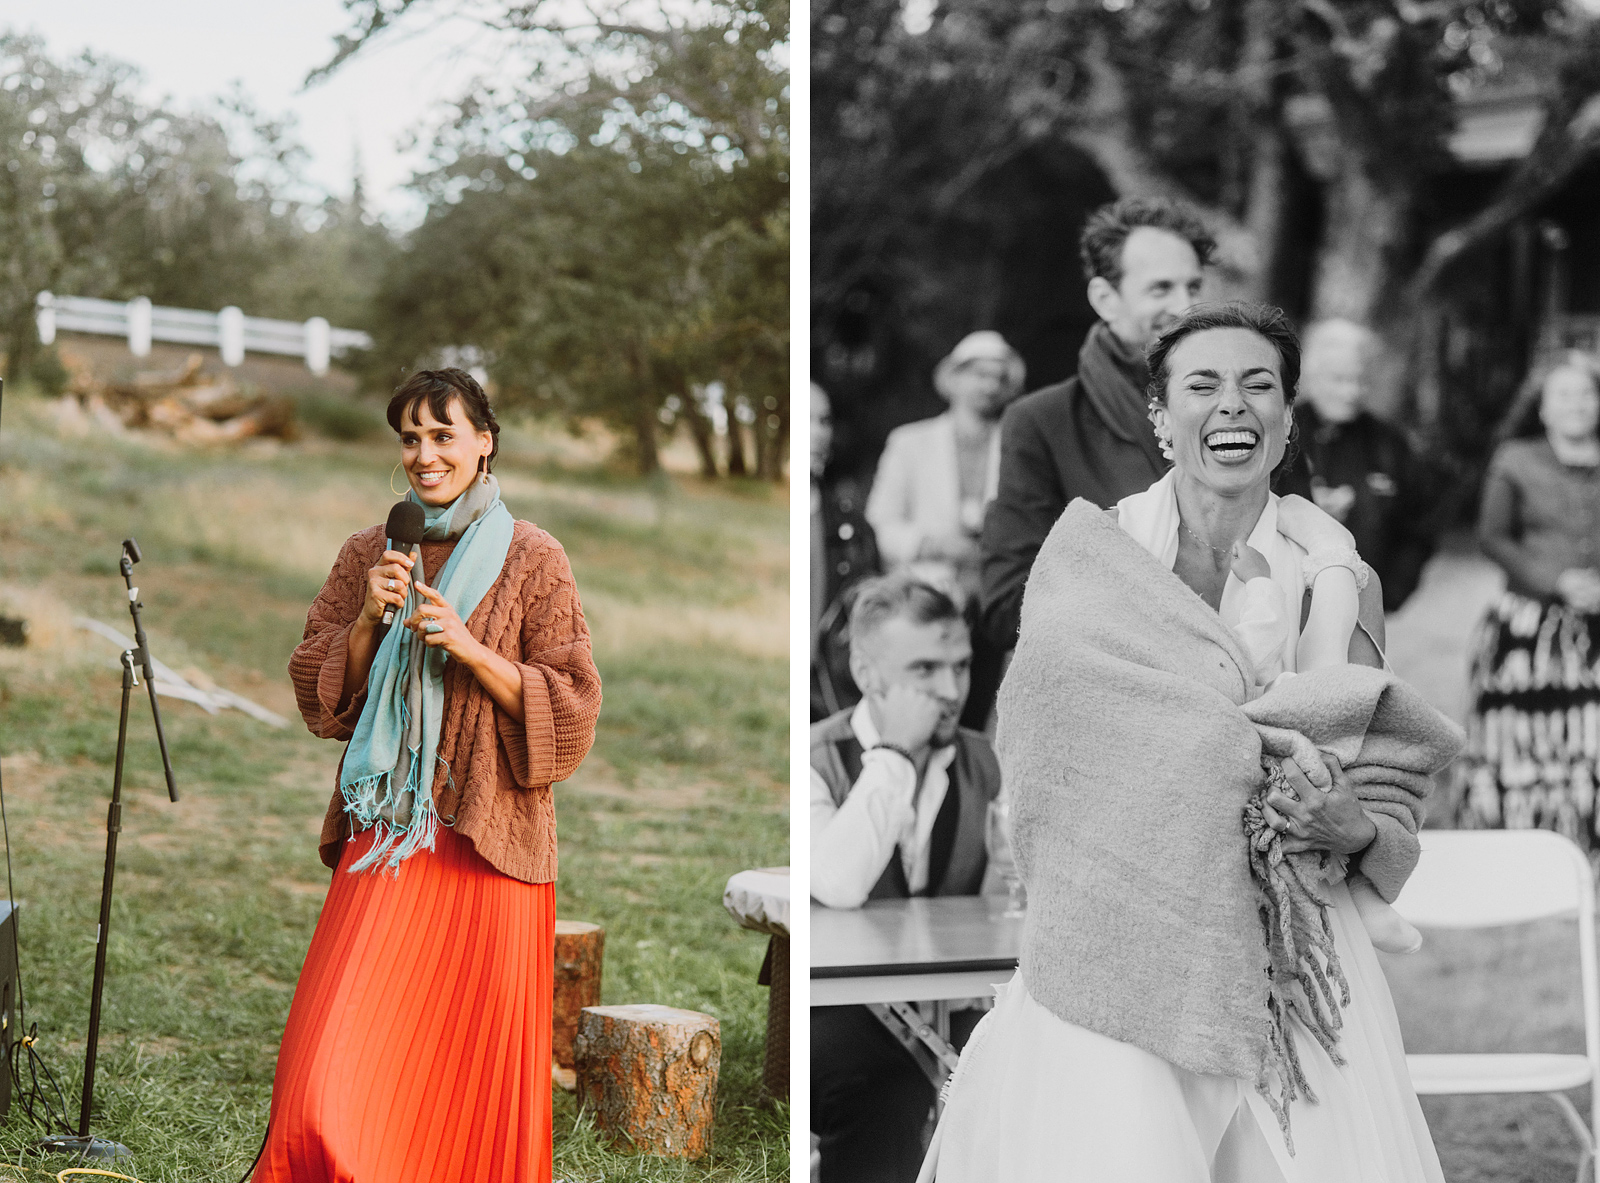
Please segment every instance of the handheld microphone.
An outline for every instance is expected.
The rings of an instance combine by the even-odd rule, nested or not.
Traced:
[[[387,519],[386,534],[389,541],[389,549],[402,550],[414,557],[414,549],[422,540],[426,522],[424,509],[420,504],[407,499],[398,502],[392,507]],[[376,633],[381,640],[392,625],[395,612],[394,605],[387,605]]]

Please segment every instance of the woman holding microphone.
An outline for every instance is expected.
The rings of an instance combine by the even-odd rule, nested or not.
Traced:
[[[423,508],[425,527],[419,551],[387,547],[385,526],[372,526],[349,538],[315,602],[289,666],[303,716],[314,735],[349,741],[321,834],[321,857],[335,872],[293,1000],[276,1072],[269,1132],[255,1179],[319,1183],[336,1179],[550,1181],[551,1173],[550,1069],[556,857],[553,784],[569,777],[591,746],[601,695],[587,628],[566,558],[557,540],[530,523],[512,520],[491,473],[499,428],[480,384],[458,368],[418,372],[397,390],[387,409],[413,500]]]

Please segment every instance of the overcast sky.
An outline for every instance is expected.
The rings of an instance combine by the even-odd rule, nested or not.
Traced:
[[[0,23],[44,36],[50,54],[58,59],[86,48],[137,66],[145,78],[145,97],[156,102],[169,95],[180,108],[197,105],[238,81],[264,115],[297,115],[297,136],[311,153],[310,178],[341,195],[349,194],[357,146],[371,204],[390,221],[406,226],[421,217],[421,204],[400,188],[423,159],[422,151],[401,151],[403,135],[438,112],[440,102],[456,96],[474,74],[493,66],[491,39],[463,21],[435,24],[389,37],[341,68],[329,81],[301,90],[307,72],[331,56],[334,35],[350,26],[340,0],[272,0],[263,4],[220,0],[6,0]]]

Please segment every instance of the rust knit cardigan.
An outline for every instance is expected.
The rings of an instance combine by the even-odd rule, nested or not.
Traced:
[[[501,574],[466,623],[469,633],[520,669],[525,717],[520,724],[502,711],[469,670],[452,660],[445,668],[443,716],[438,751],[451,770],[438,769],[432,789],[441,820],[454,816],[454,828],[497,870],[525,882],[553,882],[557,872],[556,831],[552,784],[570,776],[591,747],[601,701],[600,679],[592,660],[590,638],[567,559],[559,543],[542,529],[518,520]],[[349,634],[366,598],[366,574],[385,550],[385,527],[377,525],[350,536],[308,613],[304,637],[288,663],[301,713],[313,735],[346,741],[352,736],[366,700],[365,687],[340,711]],[[350,828],[337,781],[319,840],[322,862],[335,869]],[[457,543],[423,543],[421,560],[430,586]]]

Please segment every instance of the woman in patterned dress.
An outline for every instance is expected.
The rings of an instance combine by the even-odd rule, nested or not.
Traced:
[[[1506,572],[1507,589],[1485,618],[1472,662],[1468,747],[1459,764],[1458,824],[1465,828],[1548,828],[1563,833],[1589,851],[1596,851],[1595,812],[1596,762],[1600,752],[1600,568],[1600,386],[1594,366],[1578,354],[1552,369],[1540,386],[1538,435],[1506,441],[1493,455],[1485,480],[1478,529],[1483,550]]]

